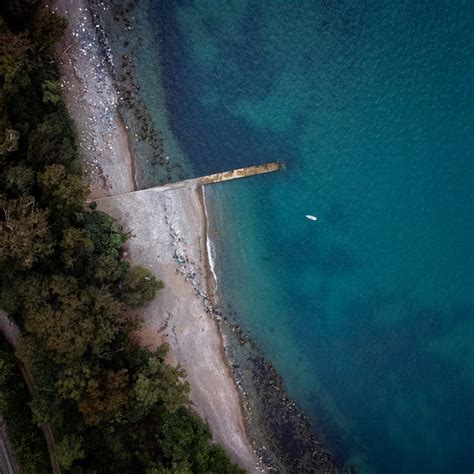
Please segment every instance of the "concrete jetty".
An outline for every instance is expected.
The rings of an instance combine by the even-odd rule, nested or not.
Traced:
[[[251,176],[280,170],[281,166],[278,162],[272,162],[270,163],[236,169],[235,170],[217,173],[202,177],[196,179],[200,185],[204,185],[216,183]]]
[[[208,185],[241,178],[277,171],[281,169],[281,164],[277,162],[270,162],[270,163],[235,169],[233,170],[216,173],[209,175],[190,179],[164,185],[160,186],[143,189],[115,195],[108,196],[101,198],[93,199],[93,201],[99,201],[113,197],[120,196],[125,196],[131,194],[141,193],[152,190],[156,192],[159,192],[186,187],[192,187]]]

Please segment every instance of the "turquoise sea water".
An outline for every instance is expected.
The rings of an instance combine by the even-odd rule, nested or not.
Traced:
[[[157,46],[156,67],[162,76],[170,129],[197,174],[275,160],[286,163],[284,172],[223,184],[210,190],[212,206],[219,224],[216,238],[221,289],[243,323],[281,373],[291,396],[295,398],[339,459],[369,473],[471,473],[474,468],[474,254],[472,242],[474,228],[473,37],[474,3],[461,0],[419,1],[354,0],[248,1],[149,1],[150,36]],[[318,222],[306,220],[305,213],[318,215]]]

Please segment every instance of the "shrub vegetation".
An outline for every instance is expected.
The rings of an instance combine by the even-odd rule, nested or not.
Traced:
[[[75,134],[59,92],[59,76],[53,53],[53,46],[63,33],[65,21],[53,14],[40,11],[36,0],[9,0],[0,5],[0,305],[21,328],[22,335],[17,354],[34,377],[35,397],[28,401],[13,356],[4,348],[0,352],[0,408],[5,417],[24,472],[48,472],[44,444],[35,425],[50,425],[55,439],[55,456],[62,469],[73,473],[131,472],[162,473],[224,473],[241,472],[229,460],[223,450],[212,442],[209,428],[188,408],[188,386],[182,370],[165,363],[166,347],[152,352],[137,345],[132,336],[142,323],[136,315],[131,318],[129,309],[146,305],[163,285],[146,268],[130,266],[122,257],[127,235],[111,216],[84,206],[87,189],[77,157]]]

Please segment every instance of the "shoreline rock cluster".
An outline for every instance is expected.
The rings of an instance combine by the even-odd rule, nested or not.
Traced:
[[[140,46],[139,39],[133,34],[135,30],[133,13],[137,6],[137,1],[130,1],[121,5],[107,5],[103,2],[91,0],[89,4],[92,17],[97,29],[98,43],[108,64],[110,76],[113,78],[119,99],[117,106],[117,110],[126,124],[126,128],[130,130],[134,148],[141,157],[140,163],[137,163],[137,167],[140,171],[138,188],[144,188],[154,185],[160,185],[184,179],[187,177],[187,172],[179,162],[166,154],[162,133],[154,125],[152,117],[148,108],[140,96],[140,87],[136,70],[136,48]],[[120,55],[115,61],[100,14],[106,14],[111,17],[113,22],[122,27],[124,37],[120,46]],[[143,161],[147,161],[147,168],[145,171]]]
[[[250,435],[255,444],[256,453],[269,470],[279,472],[313,472],[336,473],[338,469],[337,461],[333,456],[318,440],[308,419],[294,400],[288,396],[282,379],[273,366],[265,357],[260,347],[255,341],[240,325],[237,311],[232,311],[230,304],[220,325],[227,339],[226,354],[232,364],[232,371],[241,392],[244,396],[245,411],[250,419]]]
[[[177,265],[176,272],[182,274],[186,282],[188,282],[192,285],[195,295],[202,301],[206,313],[216,320],[220,312],[217,306],[211,300],[207,293],[207,290],[204,290],[205,282],[199,281],[206,276],[202,267],[204,258],[201,252],[199,257],[200,261],[198,264],[193,258],[191,250],[186,240],[181,234],[181,232],[175,224],[176,217],[172,215],[172,208],[165,202],[163,206],[163,210],[166,224],[169,226],[169,233],[172,239],[173,245],[173,259]],[[166,201],[171,204],[171,198],[167,197]]]
[[[230,322],[236,315],[223,316],[222,309],[209,298],[206,289],[205,272],[202,266],[205,261],[202,255],[199,257],[200,263],[191,258],[187,248],[188,244],[174,224],[171,207],[164,203],[163,209],[170,236],[173,241],[173,259],[177,266],[176,271],[184,276],[185,281],[191,283],[195,295],[200,299],[209,318],[214,320],[224,340],[224,352],[242,399],[247,427],[254,439],[253,446],[257,455],[268,471],[310,472],[313,470],[331,473],[336,471],[330,455],[319,443],[312,432],[309,423],[293,401],[286,396],[282,380],[271,365],[264,358],[255,342],[245,333],[238,323]],[[115,67],[112,53],[99,19],[100,15],[95,9],[98,5],[102,8],[107,8],[103,2],[91,1],[91,13],[100,41],[100,50],[107,60],[118,96],[117,104],[112,103],[111,107],[122,114],[126,130],[135,129],[135,121],[145,127],[141,133],[130,134],[136,142],[145,141],[154,149],[154,158],[167,174],[164,182],[181,179],[180,175],[171,175],[172,170],[181,170],[177,164],[170,164],[168,157],[163,156],[163,140],[152,124],[149,111],[140,101],[138,95],[140,89],[136,80],[132,45],[125,40],[122,45],[130,48],[121,65]],[[130,6],[124,5],[113,20],[121,23],[129,31],[133,31],[133,24],[125,16],[130,14],[136,2],[130,2]],[[246,370],[234,355],[233,344],[248,352],[246,356]],[[255,423],[263,421],[261,430],[268,431],[263,436],[255,432]],[[130,124],[128,113],[134,113]],[[106,109],[107,114],[113,109]],[[119,72],[123,69],[129,72]]]
[[[120,118],[116,108],[118,98],[102,49],[97,46],[97,30],[101,28],[100,23],[93,21],[86,0],[56,0],[55,9],[69,18],[69,24],[63,44],[59,45],[59,55],[63,55],[61,63],[63,90],[67,106],[78,127],[82,159],[86,166],[92,185],[91,200],[111,196],[97,201],[99,208],[111,214],[134,233],[128,243],[128,257],[136,264],[146,265],[166,282],[165,290],[143,312],[146,323],[138,336],[143,345],[156,348],[163,340],[163,331],[169,332],[169,356],[172,363],[181,365],[187,371],[193,408],[209,423],[215,440],[225,447],[233,459],[251,472],[262,472],[261,467],[254,453],[244,427],[243,415],[238,391],[223,352],[222,336],[211,316],[214,312],[206,312],[192,285],[175,272],[177,264],[174,260],[169,225],[164,221],[163,206],[164,193],[126,193],[134,189],[133,176],[133,164],[129,147],[130,130]],[[169,191],[178,229],[192,248],[193,261],[202,261],[204,220],[199,194],[195,190],[183,188]],[[112,115],[110,122],[103,120],[104,108],[106,113]],[[96,143],[98,149],[93,153],[91,143]],[[92,165],[99,167],[95,171]]]

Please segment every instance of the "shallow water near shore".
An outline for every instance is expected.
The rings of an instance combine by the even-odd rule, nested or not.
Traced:
[[[313,423],[315,430],[342,463],[354,465],[360,473],[471,472],[473,464],[471,449],[474,436],[474,356],[472,342],[474,338],[473,169],[472,155],[474,149],[472,80],[474,52],[470,43],[474,8],[468,1],[412,2],[291,2],[215,1],[142,1],[142,33],[158,45],[154,61],[161,78],[169,127],[182,157],[195,175],[277,160],[287,165],[281,172],[218,185],[205,191],[216,221],[217,273],[223,295],[282,376],[289,394],[294,397]],[[305,219],[306,213],[318,216],[316,223]],[[157,84],[150,82],[146,93],[151,94]],[[143,56],[150,63],[150,49]]]

